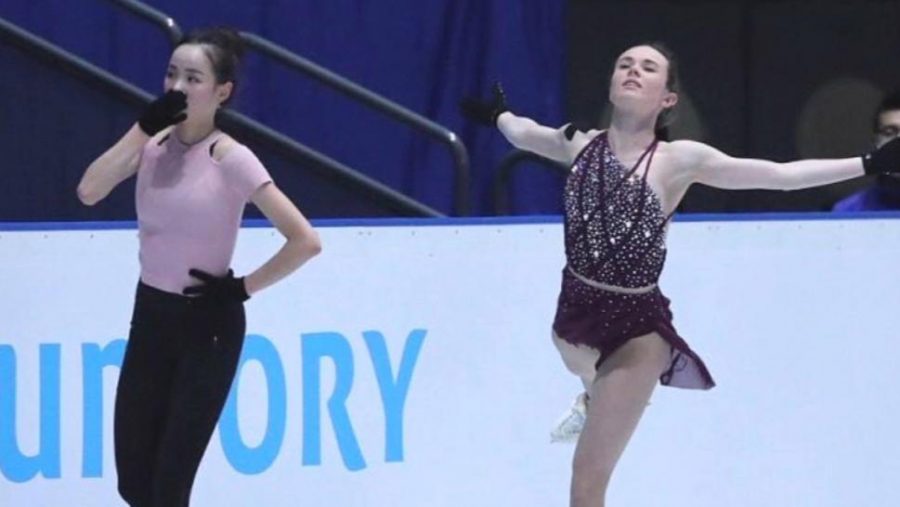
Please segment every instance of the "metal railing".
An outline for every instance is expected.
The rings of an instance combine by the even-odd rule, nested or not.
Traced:
[[[494,177],[493,188],[494,212],[498,215],[506,215],[510,213],[510,195],[509,185],[514,171],[521,168],[521,162],[534,162],[547,169],[555,171],[564,176],[568,173],[569,167],[563,164],[528,151],[516,149],[509,152],[501,161]]]
[[[454,187],[454,211],[459,216],[465,216],[469,214],[470,199],[469,195],[470,181],[470,172],[468,154],[464,145],[456,134],[444,127],[327,69],[253,33],[241,32],[242,39],[252,48],[278,61],[292,69],[299,71],[316,80],[400,122],[424,132],[449,147],[454,163],[455,168]]]
[[[403,123],[421,131],[448,146],[454,163],[454,210],[457,215],[464,216],[469,214],[470,204],[470,170],[467,150],[457,135],[448,129],[353,82],[260,36],[247,32],[241,32],[241,36],[248,46],[267,56],[275,59],[292,69],[302,72],[308,76]],[[174,19],[158,11],[135,0],[107,0],[158,25],[168,33],[170,41],[175,44],[181,39],[182,33]],[[292,140],[251,120],[248,124],[263,128],[279,137],[278,144]],[[330,161],[326,166],[337,162],[321,155],[324,160]]]
[[[256,136],[272,144],[290,155],[310,160],[327,168],[330,175],[364,187],[371,192],[381,205],[394,211],[415,216],[438,217],[443,214],[349,168],[253,120],[233,111],[225,112],[226,118]],[[26,50],[37,54],[53,63],[54,67],[104,87],[123,100],[138,104],[148,104],[156,97],[124,80],[49,42],[5,20],[0,17],[0,38]]]
[[[106,0],[112,3],[127,10],[136,15],[145,19],[154,24],[159,26],[167,35],[170,42],[173,46],[182,40],[182,32],[179,26],[173,18],[153,8],[135,0]]]
[[[252,135],[286,153],[301,156],[327,168],[330,176],[336,175],[353,184],[366,188],[381,198],[383,206],[400,213],[426,217],[440,217],[444,215],[438,211],[419,202],[323,154],[296,141],[291,138],[233,110],[227,109],[220,113],[221,119],[247,131]]]
[[[106,87],[111,91],[117,92],[119,97],[137,103],[148,103],[153,99],[152,95],[132,84],[98,67],[75,55],[70,53],[0,17],[0,38],[19,47],[37,52],[56,67],[78,77],[91,80]]]

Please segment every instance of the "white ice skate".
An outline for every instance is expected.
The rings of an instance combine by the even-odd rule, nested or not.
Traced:
[[[583,392],[575,398],[574,403],[566,413],[560,418],[555,427],[550,433],[551,443],[571,443],[577,440],[584,426],[586,418],[587,402],[587,394]]]

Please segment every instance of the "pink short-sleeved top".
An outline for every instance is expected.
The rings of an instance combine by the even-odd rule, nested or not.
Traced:
[[[194,267],[218,276],[225,275],[230,266],[245,205],[256,190],[273,180],[255,155],[245,146],[237,143],[217,162],[211,155],[211,147],[224,136],[217,130],[204,140],[187,146],[171,134],[159,142],[149,142],[143,149],[137,174],[136,201],[139,234],[141,279],[144,283],[164,291],[180,294],[185,287],[199,284],[197,280],[187,274]]]

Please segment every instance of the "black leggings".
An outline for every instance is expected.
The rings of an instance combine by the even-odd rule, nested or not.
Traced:
[[[132,507],[181,507],[189,505],[190,493],[199,465],[224,405],[237,367],[245,332],[245,316],[242,304],[218,302],[203,298],[192,298],[170,293],[139,283],[137,290],[129,338],[117,388],[114,425],[115,455],[120,496]]]

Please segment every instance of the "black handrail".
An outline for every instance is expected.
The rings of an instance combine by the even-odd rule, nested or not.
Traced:
[[[450,147],[455,166],[454,193],[454,204],[456,215],[466,216],[469,212],[469,192],[470,182],[468,154],[464,145],[455,133],[438,124],[360,86],[255,34],[242,31],[241,36],[249,46],[344,93],[397,120],[425,132]],[[173,18],[136,0],[107,0],[159,25],[166,31],[173,45],[181,40],[182,32]],[[273,138],[273,142],[280,143]]]
[[[274,144],[276,148],[295,155],[300,155],[328,168],[330,176],[335,173],[353,183],[367,188],[389,201],[387,205],[396,211],[426,217],[441,217],[446,215],[417,201],[331,158],[298,142],[291,138],[233,110],[226,109],[219,114],[220,119],[245,130],[267,142]]]
[[[357,172],[325,156],[234,111],[225,112],[225,117],[252,134],[271,142],[281,149],[292,155],[312,160],[328,169],[330,175],[337,175],[369,189],[390,209],[415,216],[438,217],[443,215],[439,212]],[[0,17],[0,37],[26,50],[39,53],[43,57],[48,59],[58,68],[106,87],[125,100],[141,104],[148,104],[153,100],[154,96],[73,54],[62,49]]]
[[[299,71],[401,122],[423,131],[449,147],[455,164],[454,195],[455,209],[456,215],[463,216],[469,215],[469,192],[470,182],[468,154],[464,145],[455,133],[436,123],[345,78],[253,33],[241,32],[241,36],[249,46],[277,60],[291,68]]]
[[[563,175],[567,174],[569,169],[566,165],[525,150],[514,149],[505,155],[498,166],[495,176],[493,186],[494,208],[495,214],[500,215],[506,215],[510,213],[509,182],[515,169],[521,167],[519,164],[526,161],[539,163],[541,167],[556,171]]]
[[[91,79],[119,93],[120,97],[139,103],[149,103],[153,98],[149,93],[122,79],[98,67],[75,55],[70,53],[0,17],[0,36],[7,40],[11,43],[25,49],[37,50],[41,55],[49,60],[57,67],[79,77]]]
[[[171,44],[174,46],[180,42],[182,38],[182,32],[179,26],[173,18],[153,8],[135,0],[107,0],[159,26],[167,34]]]

